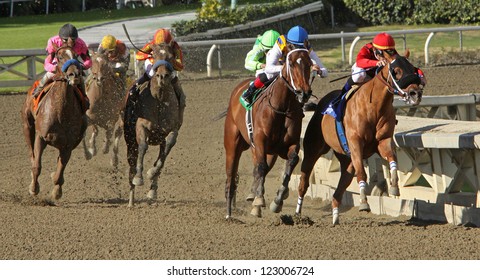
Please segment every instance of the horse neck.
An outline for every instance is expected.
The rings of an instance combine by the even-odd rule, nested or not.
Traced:
[[[289,109],[291,110],[298,107],[301,107],[301,104],[296,100],[295,93],[290,89],[291,85],[289,83],[289,79],[285,66],[276,81],[272,86],[272,91],[271,101],[272,105],[276,105],[285,110]]]

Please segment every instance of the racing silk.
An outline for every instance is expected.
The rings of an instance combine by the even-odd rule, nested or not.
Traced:
[[[172,60],[172,65],[175,71],[180,71],[184,69],[183,55],[182,51],[180,47],[176,41],[172,41],[172,46],[175,58],[173,62]],[[137,51],[136,56],[135,56],[137,60],[142,61],[148,59],[152,64],[153,62],[153,57],[150,55],[152,51],[151,45],[155,43],[152,41],[148,43],[141,49],[143,51]]]
[[[109,62],[112,63],[119,63],[127,70],[130,62],[130,54],[129,50],[126,45],[122,41],[118,40],[116,40],[116,48],[114,52],[109,56]],[[98,49],[98,52],[102,54],[105,53],[105,49],[103,49],[101,45],[100,45]]]
[[[48,72],[56,72],[57,61],[55,57],[55,52],[54,45],[58,46],[62,46],[63,42],[61,38],[57,35],[52,37],[48,40],[46,50],[48,54],[45,60],[44,65],[44,69]],[[92,64],[87,45],[81,38],[77,38],[74,45],[73,49],[76,54],[80,56],[83,62],[83,69],[85,70],[90,68]]]
[[[286,58],[287,53],[287,42],[285,36],[281,35],[277,40],[276,44],[273,47],[266,55],[266,62],[265,73],[267,74],[268,80],[276,76],[281,72],[284,59]],[[327,70],[324,66],[320,59],[310,46],[308,46],[309,55],[314,65],[318,65],[324,77],[328,74]]]
[[[254,72],[258,70],[262,70],[261,65],[266,63],[266,58],[265,51],[261,45],[262,44],[255,44],[252,50],[249,51],[246,56],[245,61],[245,68],[250,71]]]
[[[368,75],[373,77],[374,76],[378,61],[379,61],[376,57],[374,53],[374,48],[372,43],[368,43],[362,47],[357,55],[356,62],[356,67],[363,69],[366,69],[371,68],[371,70],[367,72]],[[420,78],[424,78],[424,74],[422,70],[418,68],[416,68],[416,72],[417,74]],[[358,72],[359,70],[358,68],[354,69],[352,68],[354,72]]]

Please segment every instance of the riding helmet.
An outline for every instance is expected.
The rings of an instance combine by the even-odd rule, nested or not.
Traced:
[[[163,43],[170,44],[170,43],[173,39],[173,38],[170,32],[166,29],[162,29],[164,28],[157,30],[154,36],[154,42],[155,44],[159,44]]]
[[[105,35],[107,36],[104,36],[101,42],[101,47],[105,50],[111,51],[115,49],[116,47],[116,39],[114,36],[110,35]]]
[[[59,31],[59,34],[60,38],[64,39],[68,39],[69,37],[74,39],[78,38],[78,32],[75,26],[71,25],[73,24],[68,23],[68,24],[63,25]]]
[[[269,50],[273,47],[276,41],[280,35],[277,31],[273,30],[268,30],[264,32],[261,38],[261,45],[262,45],[264,49]]]
[[[308,34],[306,30],[303,27],[299,26],[293,26],[288,32],[286,38],[287,42],[298,46],[304,46],[305,41],[308,40]]]
[[[395,42],[392,36],[386,33],[379,33],[374,37],[372,42],[374,47],[380,50],[384,50],[395,49]]]

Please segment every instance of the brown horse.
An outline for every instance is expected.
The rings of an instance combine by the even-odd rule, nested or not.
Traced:
[[[38,179],[42,168],[41,164],[42,154],[47,145],[52,146],[59,150],[59,156],[57,160],[57,167],[56,171],[52,176],[54,187],[51,193],[52,199],[60,199],[62,195],[62,186],[64,183],[64,170],[70,158],[72,151],[81,141],[87,125],[87,119],[79,95],[77,85],[83,82],[81,65],[76,59],[76,55],[71,47],[64,46],[57,49],[55,56],[58,62],[57,67],[57,72],[52,85],[47,94],[38,102],[38,107],[34,108],[35,99],[31,96],[32,88],[29,92],[21,112],[24,136],[29,149],[32,166],[32,180],[29,190],[30,194],[37,195],[40,190]]]
[[[332,149],[340,163],[341,175],[332,200],[333,224],[339,224],[338,210],[343,194],[356,174],[360,193],[360,211],[370,211],[365,192],[367,177],[364,167],[363,160],[376,153],[389,162],[391,174],[391,187],[389,191],[390,195],[399,196],[398,184],[397,163],[393,139],[394,130],[396,123],[395,110],[393,106],[394,93],[400,95],[409,105],[418,105],[421,101],[423,91],[415,67],[404,57],[397,54],[393,55],[384,52],[386,65],[378,69],[375,77],[361,86],[350,98],[346,104],[343,120],[344,134],[347,142],[341,141],[342,137],[337,135],[336,118],[323,113],[330,103],[340,95],[340,91],[333,91],[320,100],[318,106],[307,127],[303,141],[304,157],[301,167],[301,177],[298,189],[298,201],[296,215],[300,214],[304,196],[309,186],[309,179],[313,168],[319,157]]]
[[[227,177],[225,191],[227,206],[227,219],[231,218],[237,185],[239,161],[242,153],[250,147],[253,155],[254,166],[252,192],[246,200],[253,200],[251,214],[261,218],[261,207],[265,207],[264,184],[266,176],[273,166],[278,156],[286,160],[285,172],[282,185],[277,192],[277,196],[270,207],[273,212],[280,212],[284,201],[288,196],[288,183],[293,170],[298,162],[298,155],[300,144],[300,138],[303,113],[303,105],[312,94],[310,77],[312,64],[308,51],[304,49],[298,49],[289,52],[286,57],[285,63],[278,78],[267,87],[263,93],[253,105],[252,110],[252,123],[253,129],[252,136],[253,144],[250,138],[246,123],[246,111],[239,101],[241,94],[248,86],[248,80],[237,85],[231,95],[224,126],[224,145],[226,153],[226,173]]]
[[[172,48],[166,44],[152,46],[153,50],[152,55],[154,59],[154,63],[153,68],[155,73],[149,82],[148,86],[141,91],[133,111],[131,114],[128,101],[124,121],[124,135],[127,146],[127,157],[130,168],[129,171],[129,181],[130,187],[129,204],[130,208],[134,203],[134,192],[135,186],[140,186],[144,184],[143,175],[144,163],[144,157],[149,145],[159,145],[159,153],[153,167],[147,171],[147,175],[151,182],[150,189],[147,196],[148,199],[156,199],[158,186],[158,178],[165,162],[166,158],[175,144],[181,124],[179,116],[180,112],[179,107],[179,100],[174,90],[171,82],[174,77],[172,74],[173,70],[171,62],[174,58]]]
[[[111,165],[116,168],[118,164],[118,146],[120,138],[123,133],[123,126],[120,124],[121,120],[120,115],[124,105],[124,98],[125,88],[124,81],[114,71],[106,56],[99,54],[95,54],[92,58],[92,63],[91,72],[86,87],[86,92],[90,102],[90,109],[86,112],[89,124],[92,128],[92,133],[87,146],[85,137],[83,140],[84,153],[87,161],[96,155],[96,138],[98,134],[98,127],[104,128],[105,132],[104,144],[102,150],[104,154],[108,153],[110,148],[112,135],[114,135],[113,148],[113,152],[111,160]]]

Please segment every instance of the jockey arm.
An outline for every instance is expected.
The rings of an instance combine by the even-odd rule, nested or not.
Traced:
[[[75,42],[74,48],[73,48],[76,53],[81,57],[83,65],[84,70],[85,70],[89,69],[92,65],[92,63],[88,48],[86,44],[81,38],[77,38]]]
[[[314,66],[313,65],[313,70],[317,71],[319,76],[320,75],[323,79],[324,78],[328,76],[328,71],[324,66],[317,54],[312,50],[314,49],[310,49],[309,52],[309,54]]]
[[[172,42],[173,44],[174,60],[172,61],[173,67],[176,71],[181,71],[184,69],[183,54],[183,53],[180,46],[179,46],[177,42],[174,41]]]
[[[280,63],[280,59],[282,58],[283,54],[278,44],[275,44],[271,50],[267,53],[266,57],[266,61],[265,72],[267,76],[269,79],[278,75],[281,71],[283,66]]]
[[[255,45],[253,49],[248,52],[245,59],[245,65],[244,65],[247,70],[254,72],[261,69],[265,68],[265,57],[264,50],[262,49],[257,45]]]

